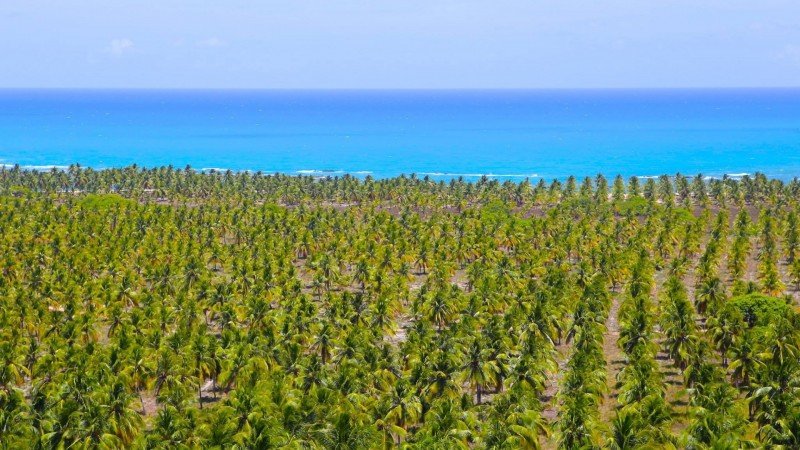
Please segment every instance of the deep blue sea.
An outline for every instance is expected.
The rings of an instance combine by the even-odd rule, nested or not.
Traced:
[[[800,176],[800,89],[763,90],[573,90],[531,91],[182,91],[0,90],[0,164],[39,168],[75,164],[100,168],[130,165],[210,168],[320,175],[350,173],[360,176],[386,177],[414,173],[439,179],[463,176],[471,180],[482,175],[514,180],[594,175],[650,176],[680,172],[687,175],[720,176],[759,172],[785,179]]]

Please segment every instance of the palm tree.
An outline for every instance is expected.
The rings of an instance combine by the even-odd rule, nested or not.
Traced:
[[[459,396],[461,389],[459,383],[455,380],[453,375],[458,369],[458,362],[455,354],[448,352],[443,352],[439,351],[431,358],[432,363],[426,377],[427,385],[425,389],[426,396],[429,402],[441,397],[446,398],[453,398]]]
[[[479,406],[482,402],[482,396],[485,386],[495,382],[497,375],[497,365],[492,361],[488,360],[488,353],[478,338],[468,344],[465,356],[465,362],[461,368],[461,378],[470,385],[475,392],[477,403]]]
[[[127,384],[127,380],[117,379],[112,382],[107,394],[108,417],[107,420],[110,429],[123,446],[130,446],[138,435],[139,431],[143,425],[141,417],[129,406],[133,397],[132,393],[128,391]]]
[[[350,413],[346,412],[339,412],[335,417],[333,422],[329,424],[326,428],[320,431],[320,441],[325,448],[336,450],[363,449],[370,448],[374,439],[370,435],[369,430],[362,424]]]
[[[540,437],[549,435],[549,430],[543,418],[536,410],[530,409],[509,414],[507,421],[510,436],[506,442],[514,448],[530,450],[539,450],[541,447]]]
[[[582,448],[591,446],[595,438],[595,427],[596,427],[594,415],[595,401],[590,395],[583,393],[577,393],[573,396],[565,397],[558,419],[557,424],[559,432],[559,448],[569,449],[570,448]]]
[[[31,438],[28,433],[32,432],[33,426],[26,416],[26,405],[24,395],[22,391],[15,389],[0,391],[0,446],[5,450],[17,447],[21,448],[26,440]]]
[[[722,357],[722,363],[723,367],[728,367],[728,351],[733,345],[735,340],[743,331],[743,319],[740,313],[736,310],[732,308],[725,308],[720,311],[718,315],[709,319],[708,328],[712,340]]]
[[[149,361],[145,358],[143,346],[134,346],[131,351],[130,362],[126,368],[126,373],[129,378],[134,391],[138,394],[141,406],[142,415],[147,415],[143,392],[150,386],[152,378],[153,370]]]
[[[739,438],[736,448],[747,447],[747,441],[741,440],[742,428],[745,419],[741,414],[735,399],[736,390],[718,378],[704,385],[699,384],[690,390],[691,400],[691,421],[686,431],[688,446],[695,448],[707,446],[731,448],[727,445],[721,445],[730,441],[729,437]]]
[[[205,173],[174,167],[95,170],[74,166],[66,171],[37,172],[0,168],[0,447],[269,448],[538,448],[548,429],[539,396],[557,384],[556,442],[562,447],[736,448],[756,445],[745,438],[755,435],[760,446],[795,448],[798,434],[798,322],[793,311],[746,328],[725,295],[779,289],[785,260],[792,274],[800,182],[771,180],[763,176],[708,181],[676,175],[641,184],[601,174],[576,185],[575,179],[536,184],[492,180],[439,182],[414,176],[389,179],[327,178],[227,171]],[[682,371],[690,401],[685,415],[670,413],[673,397],[657,360],[659,343]],[[616,343],[625,355],[616,380],[608,380],[608,348]],[[759,283],[745,279],[752,248],[757,248]],[[559,366],[563,335],[568,335],[568,360]],[[610,317],[612,292],[620,299],[617,317]],[[654,299],[655,280],[666,273],[668,278]],[[720,352],[722,369],[711,356],[710,345]],[[720,273],[725,258],[730,279]]]
[[[619,411],[611,423],[611,436],[607,439],[606,446],[608,449],[620,450],[640,448],[644,442],[640,432],[642,426],[638,415],[628,410]]]
[[[695,334],[695,328],[693,316],[693,309],[686,298],[685,289],[674,276],[668,282],[668,298],[662,316],[662,330],[665,336],[664,345],[667,353],[680,370],[685,369],[692,354],[698,338]]]
[[[714,277],[702,282],[695,297],[695,306],[698,314],[705,316],[707,311],[710,310],[713,315],[724,303],[726,299],[725,289],[721,281],[718,277]]]
[[[731,378],[736,385],[742,387],[749,387],[752,378],[757,371],[763,364],[754,346],[755,345],[753,336],[751,332],[745,331],[740,338],[734,341],[730,349],[731,355],[729,367],[731,371]]]
[[[322,365],[326,364],[331,355],[332,341],[332,331],[329,323],[325,322],[319,332],[317,333],[314,345],[318,350],[320,355]]]
[[[440,290],[435,293],[426,306],[428,318],[431,322],[435,323],[438,331],[441,331],[449,322],[455,313],[454,303],[454,299],[445,292]]]
[[[391,424],[402,429],[404,433],[409,427],[415,424],[418,419],[422,416],[422,404],[419,398],[410,390],[410,386],[404,380],[400,380],[394,387],[392,394],[390,408],[383,419],[385,423]],[[398,433],[398,444],[402,436]]]
[[[424,448],[438,448],[469,449],[468,443],[472,437],[471,426],[472,418],[461,410],[454,400],[446,398],[435,402],[426,415],[424,424],[417,434],[419,436],[418,443]]]
[[[21,355],[15,351],[10,342],[4,342],[0,344],[0,371],[0,387],[7,392],[11,391],[12,387],[21,383],[27,373],[27,369],[23,364]]]

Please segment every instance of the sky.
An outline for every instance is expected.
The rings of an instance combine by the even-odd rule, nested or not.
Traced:
[[[0,0],[0,88],[179,88],[370,89],[643,88],[726,87],[800,87],[800,0],[254,0]]]

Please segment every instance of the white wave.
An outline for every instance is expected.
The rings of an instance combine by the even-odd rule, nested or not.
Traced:
[[[483,173],[460,173],[438,172],[419,172],[420,175],[443,177],[462,177],[479,178],[485,176],[491,178],[535,178],[540,176],[536,173],[528,174],[505,174]]]
[[[50,170],[54,169],[61,170],[68,170],[70,166],[66,165],[25,165],[20,167],[24,169],[35,170]]]
[[[61,171],[68,170],[70,166],[66,165],[19,165],[21,170],[40,171],[48,171],[54,169]],[[5,164],[0,164],[0,167],[8,169],[12,169],[17,165],[4,163]]]
[[[750,176],[753,174],[747,173],[727,173],[723,175],[716,175],[704,176],[703,179],[706,180],[720,180],[726,177],[733,179],[737,179],[741,178],[745,176]]]
[[[337,169],[300,169],[293,172],[300,175],[307,175],[319,177],[325,177],[335,175],[343,175],[347,174],[356,175],[370,175],[374,173],[373,171],[363,170],[353,171]]]
[[[308,169],[296,170],[295,173],[299,174],[308,175],[316,175],[337,174],[341,174],[346,172],[339,170],[328,170]]]
[[[259,172],[263,174],[279,173],[281,172],[274,172],[265,170],[249,169],[241,169],[219,168],[202,168],[195,171],[202,173],[208,173],[212,171],[219,173],[224,173],[229,171],[232,173],[237,174],[242,173],[251,174]]]
[[[651,175],[637,175],[636,178],[643,179],[657,179],[661,176]]]
[[[217,168],[211,167],[213,168],[202,168],[198,170],[201,172],[209,172],[213,171],[218,172],[225,172],[229,171],[229,170],[233,172],[233,170],[232,169],[224,168]]]
[[[535,178],[539,177],[539,175],[535,173],[527,174],[495,174],[489,173],[485,175],[488,177],[494,177],[515,178]]]

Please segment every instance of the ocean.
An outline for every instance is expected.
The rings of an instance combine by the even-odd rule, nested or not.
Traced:
[[[492,177],[517,181],[597,175],[650,176],[678,173],[716,177],[758,172],[786,180],[800,175],[800,89],[744,89],[736,90],[532,90],[510,91],[296,91],[92,90],[0,90],[0,164],[42,169],[77,163],[97,169],[130,165],[192,167],[198,170],[225,169],[331,176],[347,173],[380,178],[414,173],[436,179]]]

